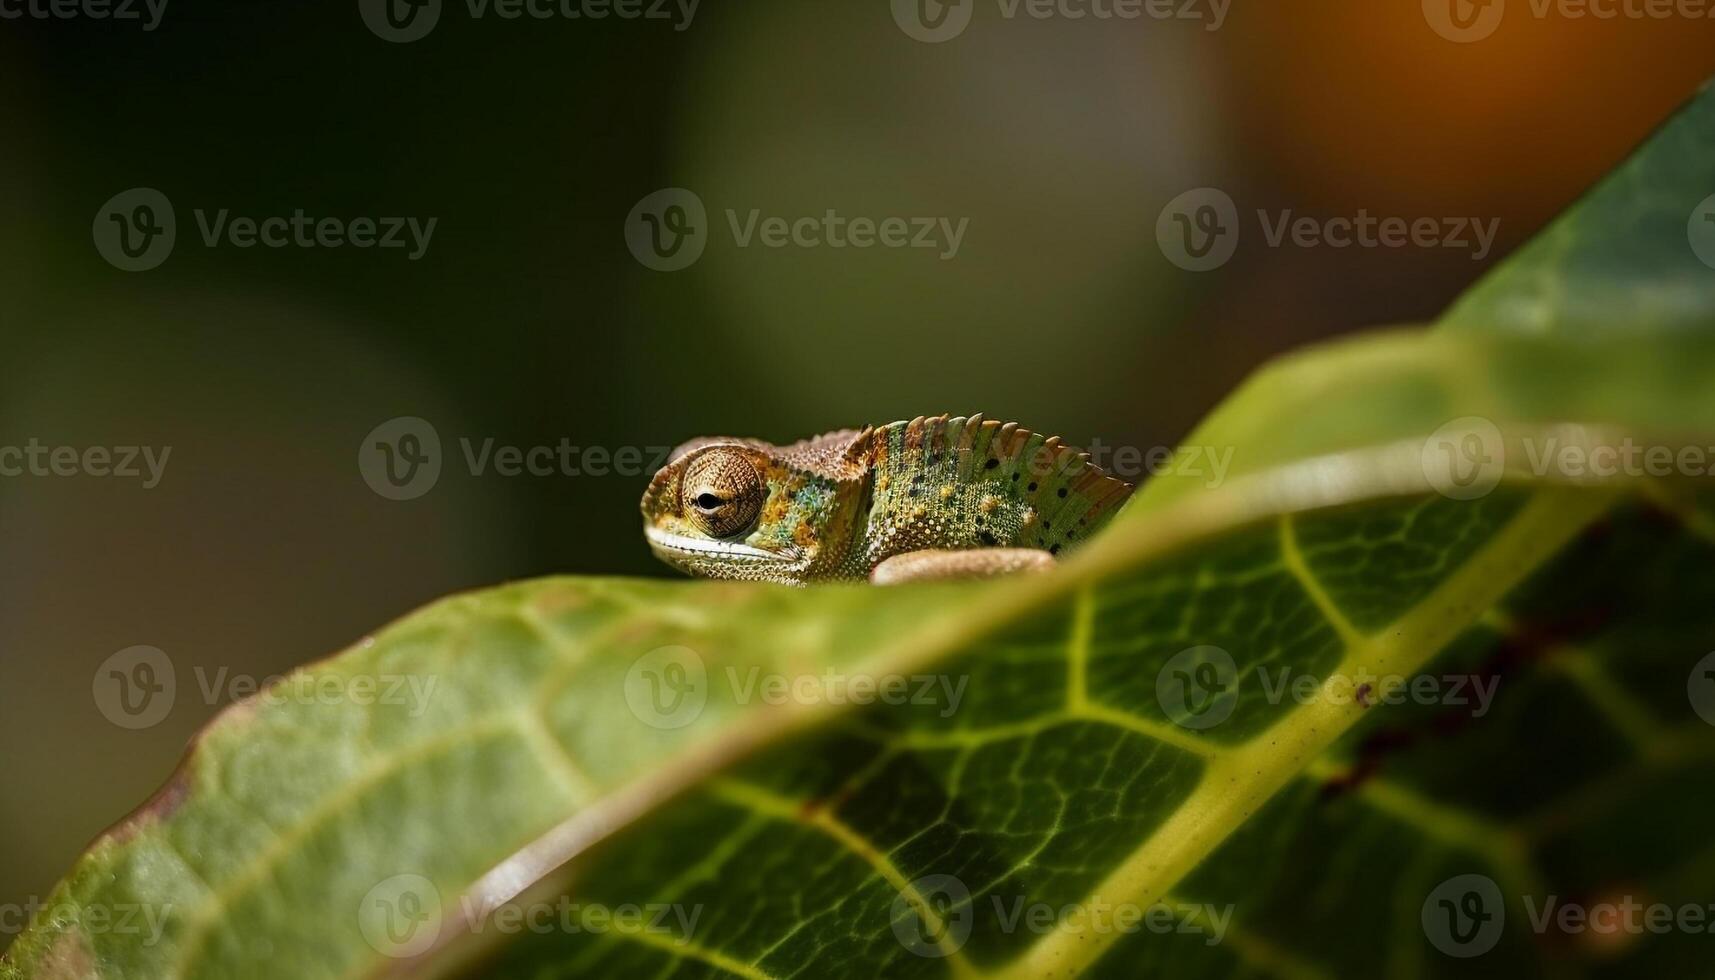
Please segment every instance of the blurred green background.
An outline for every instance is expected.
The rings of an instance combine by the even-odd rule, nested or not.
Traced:
[[[91,476],[0,479],[0,904],[45,894],[88,840],[158,787],[233,678],[261,678],[338,649],[404,611],[451,591],[550,573],[666,575],[641,544],[635,507],[648,474],[510,477],[469,472],[460,445],[655,447],[714,432],[787,440],[829,429],[931,413],[981,411],[1088,444],[1170,445],[1246,373],[1278,351],[1375,324],[1425,320],[1608,168],[1715,69],[1715,21],[1537,18],[1521,3],[1488,39],[1458,44],[1437,35],[1419,3],[1325,0],[1235,4],[1215,31],[1206,2],[1188,5],[1200,19],[1003,19],[989,2],[953,41],[924,44],[900,29],[886,1],[701,3],[689,25],[649,19],[506,19],[450,1],[422,40],[389,44],[366,27],[356,4],[176,3],[152,31],[116,20],[0,19],[0,445],[171,446],[161,484]],[[1181,192],[1211,185],[1231,194],[1240,212],[1498,219],[1495,254],[1452,248],[1268,247],[1248,216],[1233,260],[1213,273],[1183,272],[1156,245],[1157,216]],[[969,221],[955,258],[920,249],[737,248],[726,209],[767,215],[932,216]],[[244,216],[437,218],[428,251],[204,246],[194,211]],[[637,201],[667,186],[696,191],[713,225],[701,260],[679,272],[654,272],[631,257],[623,227]],[[177,209],[177,246],[158,269],[125,273],[104,261],[91,240],[103,202],[134,186],[159,189]],[[371,491],[357,466],[366,433],[400,415],[428,419],[443,441],[443,472],[431,491],[400,502]],[[91,692],[104,659],[139,643],[164,650],[177,668],[177,697],[163,722],[135,732],[110,723]]]

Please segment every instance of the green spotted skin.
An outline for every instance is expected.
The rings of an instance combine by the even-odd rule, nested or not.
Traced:
[[[941,416],[891,424],[874,432],[872,497],[858,553],[868,568],[893,555],[921,549],[965,549],[989,547],[1020,547],[1044,550],[1056,555],[1075,545],[1099,527],[1129,495],[1132,487],[1101,472],[1081,453],[1010,423]]]
[[[784,447],[747,439],[706,438],[686,444],[656,476],[642,502],[646,528],[660,558],[694,575],[803,584],[817,581],[862,579],[887,558],[915,551],[1026,547],[1061,556],[1095,533],[1129,497],[1132,487],[1095,467],[1086,454],[1011,423],[944,415],[834,433]],[[712,451],[744,454],[760,474],[768,495],[753,525],[719,542],[702,533],[688,516],[679,481],[699,454]],[[670,537],[676,547],[661,547],[660,538]]]

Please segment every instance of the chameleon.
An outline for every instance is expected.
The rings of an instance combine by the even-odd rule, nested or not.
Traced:
[[[863,578],[878,584],[988,576],[1051,568],[1062,553],[1078,546],[1108,521],[1129,496],[1133,486],[1103,472],[1087,454],[1012,424],[986,420],[980,414],[966,417],[937,416],[834,432],[782,446],[751,438],[704,437],[679,445],[652,479],[641,501],[646,540],[657,557],[692,576],[798,585]]]

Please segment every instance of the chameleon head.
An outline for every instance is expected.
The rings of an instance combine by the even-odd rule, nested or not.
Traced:
[[[641,502],[646,537],[655,554],[670,565],[695,576],[798,584],[806,580],[811,569],[832,550],[826,548],[841,498],[840,482],[790,464],[772,446],[743,440],[711,440],[682,446],[653,479]]]

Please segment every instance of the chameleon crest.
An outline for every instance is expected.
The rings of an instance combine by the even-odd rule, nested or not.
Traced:
[[[964,576],[1045,563],[1093,534],[1129,496],[1132,486],[1105,474],[1082,453],[1012,424],[946,415],[832,433],[785,446],[738,438],[703,438],[681,445],[653,479],[642,501],[646,537],[657,556],[694,576],[793,583],[866,578],[891,559],[909,557],[892,566],[914,570],[935,565],[929,553],[957,553],[957,561],[938,563]],[[995,561],[981,561],[980,551],[993,551]]]

